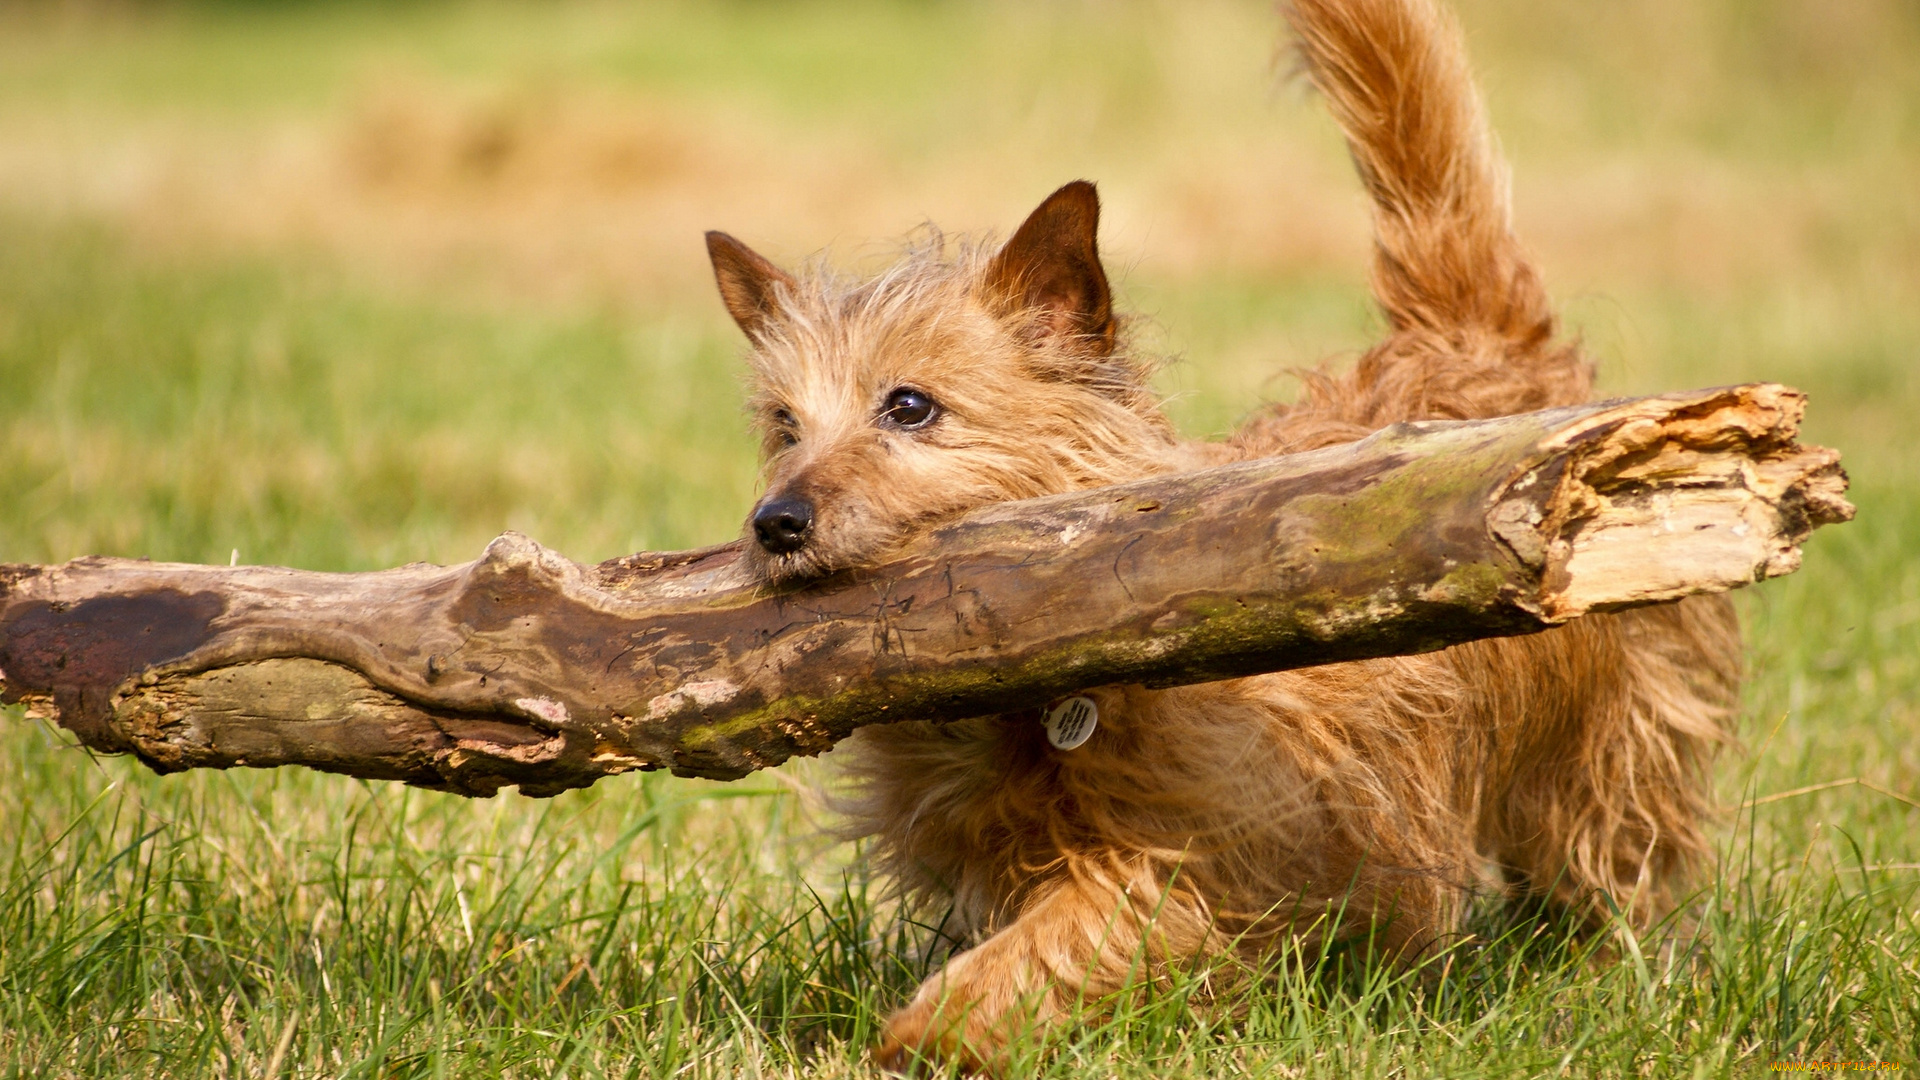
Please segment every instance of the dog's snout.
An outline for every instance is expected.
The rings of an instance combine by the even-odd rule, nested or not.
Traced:
[[[813,523],[814,509],[812,503],[802,498],[782,497],[763,501],[752,514],[752,524],[756,538],[761,547],[772,554],[787,554],[798,550],[804,546]]]

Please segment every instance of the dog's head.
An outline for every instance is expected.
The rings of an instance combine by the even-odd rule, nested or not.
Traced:
[[[750,548],[768,580],[794,580],[869,564],[923,523],[976,506],[1107,483],[1161,469],[1175,443],[1146,386],[1147,367],[1126,353],[1096,245],[1098,201],[1092,184],[1077,181],[1052,194],[997,251],[971,244],[946,245],[938,236],[871,281],[850,281],[820,267],[798,276],[785,272],[725,233],[706,234],[721,297],[752,343],[753,413],[762,436],[765,489],[746,522]]]

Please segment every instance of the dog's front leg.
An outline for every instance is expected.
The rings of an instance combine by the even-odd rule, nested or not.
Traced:
[[[970,1072],[1003,1075],[1009,1070],[1008,1046],[1017,1036],[1062,1022],[1083,1002],[1096,1002],[1171,959],[1197,956],[1211,934],[1201,903],[1167,889],[1168,875],[1143,862],[1121,868],[1109,863],[1099,872],[1078,874],[1039,894],[1013,923],[950,962],[920,987],[911,1002],[888,1019],[874,1057],[886,1069],[905,1070],[916,1056],[953,1063]]]

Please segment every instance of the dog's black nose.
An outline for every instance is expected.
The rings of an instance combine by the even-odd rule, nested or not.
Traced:
[[[790,553],[803,547],[812,526],[814,510],[812,503],[802,498],[782,497],[765,501],[756,508],[751,519],[756,538],[763,549],[774,554]]]

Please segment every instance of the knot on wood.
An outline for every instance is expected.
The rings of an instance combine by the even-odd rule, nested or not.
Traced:
[[[1168,686],[1446,647],[1476,638],[1534,632],[1582,614],[1727,589],[1797,568],[1800,543],[1814,527],[1852,517],[1836,453],[1794,443],[1805,399],[1796,390],[1765,384],[1578,406],[1488,420],[1397,424],[1353,444],[978,509],[929,527],[881,565],[775,590],[760,586],[734,544],[682,553],[645,553],[584,568],[517,533],[502,534],[473,564],[350,574],[87,558],[56,567],[0,567],[0,695],[58,719],[93,749],[135,753],[158,770],[290,764],[483,796],[511,784],[527,794],[550,794],[635,768],[726,778],[825,749],[864,724],[1014,713],[1087,688],[1122,683]]]

